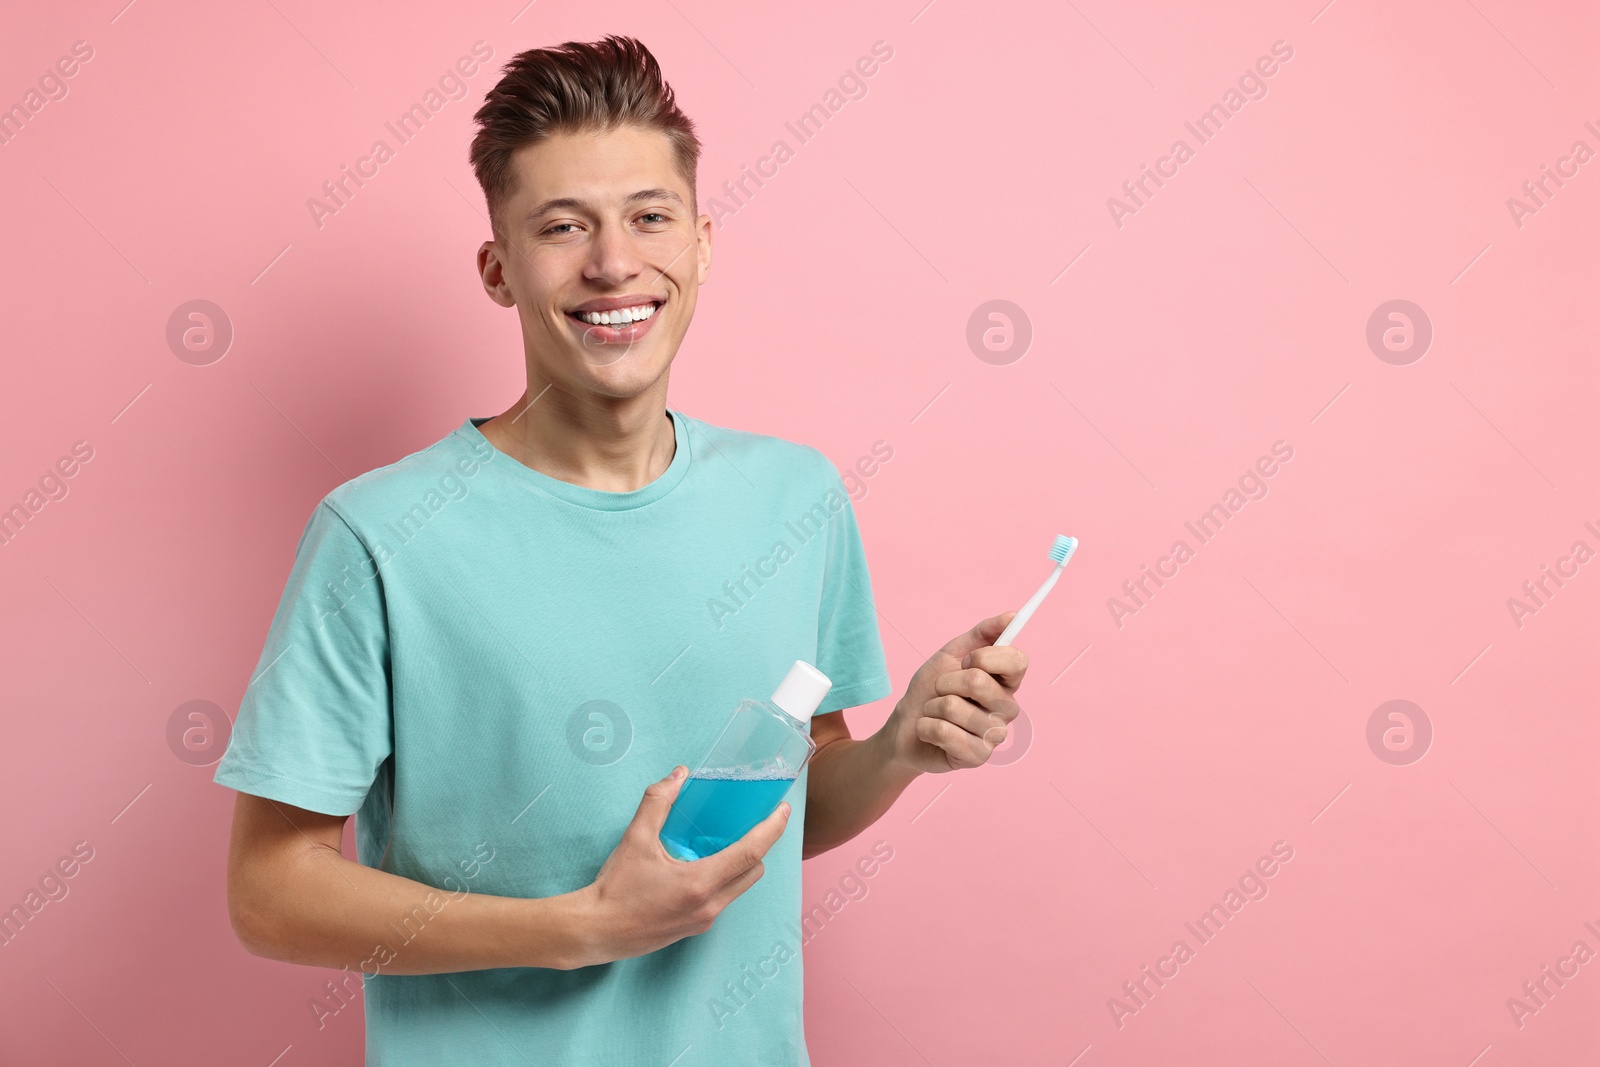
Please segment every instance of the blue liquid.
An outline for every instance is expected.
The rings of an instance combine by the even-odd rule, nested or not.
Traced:
[[[731,778],[691,776],[682,788],[663,825],[661,839],[668,852],[683,860],[695,860],[718,852],[743,836],[776,808],[796,778]]]

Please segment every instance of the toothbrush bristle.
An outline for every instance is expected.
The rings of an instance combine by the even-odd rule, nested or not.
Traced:
[[[1063,563],[1072,555],[1078,544],[1078,540],[1074,537],[1062,535],[1057,535],[1050,549],[1049,555],[1054,562]]]

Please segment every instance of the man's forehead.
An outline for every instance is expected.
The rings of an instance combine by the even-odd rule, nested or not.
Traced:
[[[556,134],[539,143],[522,146],[514,153],[512,163],[519,176],[517,198],[532,207],[554,199],[577,200],[596,206],[644,198],[640,194],[665,192],[681,201],[687,196],[676,168],[670,140],[658,131],[624,128],[612,131]]]

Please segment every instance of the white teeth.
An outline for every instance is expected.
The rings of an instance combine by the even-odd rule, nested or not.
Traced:
[[[606,312],[588,312],[579,314],[580,319],[592,325],[622,325],[651,318],[659,305],[648,304],[641,306]]]

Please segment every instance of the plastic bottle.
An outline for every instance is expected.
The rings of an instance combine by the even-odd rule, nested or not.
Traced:
[[[809,733],[809,719],[831,688],[831,681],[813,666],[797,659],[768,701],[742,700],[733,712],[704,760],[685,782],[664,823],[660,838],[669,853],[688,862],[716,853],[743,836],[778,807],[817,748]]]

